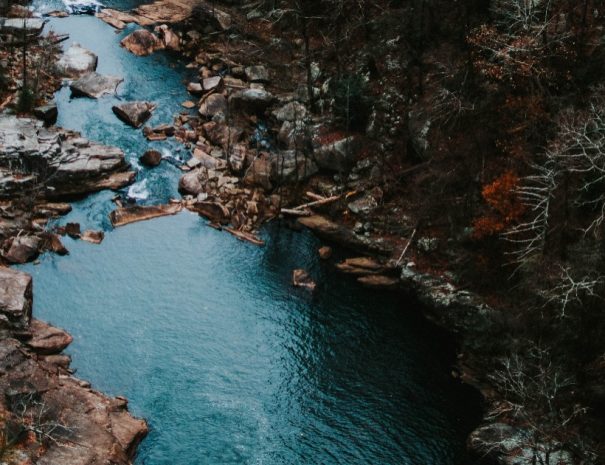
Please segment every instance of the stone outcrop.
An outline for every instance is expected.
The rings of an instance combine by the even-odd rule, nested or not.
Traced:
[[[51,326],[48,324],[39,320],[33,319],[31,322],[29,329],[32,335],[31,338],[26,340],[26,345],[32,349],[35,352],[42,355],[55,355],[61,353],[73,340],[72,336],[62,329]]]
[[[73,43],[62,55],[56,65],[56,68],[59,74],[66,77],[77,78],[85,74],[90,73],[96,70],[98,59],[96,55],[89,50],[82,47],[77,43]]]
[[[12,34],[20,37],[24,31],[28,34],[34,34],[39,35],[42,31],[46,22],[46,21],[40,18],[0,18],[0,34]]]
[[[139,160],[142,164],[149,167],[154,167],[160,164],[162,159],[162,155],[159,151],[155,150],[148,150],[142,154]]]
[[[356,234],[351,230],[320,215],[313,215],[308,217],[298,218],[299,223],[309,228],[319,236],[333,242],[340,244],[345,247],[365,253],[375,253],[383,255],[390,255],[393,250],[393,246],[388,242],[381,238],[374,239]]]
[[[117,90],[118,85],[123,82],[123,78],[117,76],[103,75],[93,72],[83,76],[77,80],[71,83],[70,87],[73,96],[80,96],[92,98],[99,98],[107,94],[115,94]]]
[[[145,56],[151,54],[157,50],[165,49],[165,44],[153,33],[145,29],[138,29],[121,40],[120,44],[132,53],[138,56]]]
[[[45,128],[41,121],[0,114],[0,197],[3,201],[3,207],[0,212],[0,262],[5,263],[23,263],[34,260],[41,252],[48,251],[63,255],[68,253],[58,236],[44,227],[49,220],[67,213],[72,209],[69,204],[48,202],[49,200],[79,198],[89,193],[105,189],[119,189],[133,182],[135,173],[129,170],[121,149],[91,142],[74,132],[53,127]]]
[[[31,276],[25,273],[13,270],[9,268],[0,267],[0,328],[2,319],[13,327],[20,329],[27,328],[31,319],[32,307],[32,280]]]
[[[32,296],[32,281],[29,275],[6,268],[0,268],[0,383],[0,410],[6,434],[21,431],[27,434],[15,434],[7,439],[5,454],[13,450],[20,455],[20,462],[50,465],[63,464],[85,464],[110,463],[118,465],[130,465],[137,445],[149,429],[144,421],[133,417],[128,413],[126,400],[122,398],[112,399],[90,388],[90,384],[74,377],[69,367],[70,358],[59,353],[72,342],[72,337],[64,331],[37,320],[31,320]],[[30,433],[44,425],[50,426],[43,435]]]
[[[156,107],[156,105],[149,102],[135,101],[113,106],[112,110],[120,120],[136,128],[138,128],[144,124],[151,116],[153,111]]]

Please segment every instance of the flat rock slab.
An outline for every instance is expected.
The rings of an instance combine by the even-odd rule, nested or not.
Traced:
[[[319,236],[323,238],[354,250],[360,251],[364,253],[376,253],[384,255],[392,255],[394,249],[392,244],[382,239],[374,239],[355,234],[352,230],[325,217],[320,215],[314,215],[307,217],[299,218],[298,222],[310,229]]]
[[[98,63],[98,57],[91,51],[81,46],[77,43],[73,43],[63,54],[56,65],[57,72],[66,77],[77,78],[85,74],[95,71]]]
[[[137,17],[129,13],[113,9],[103,9],[95,15],[100,19],[112,26],[120,30],[125,28],[128,23],[137,22]]]
[[[17,35],[19,34],[23,34],[24,30],[28,34],[40,34],[44,27],[46,21],[40,18],[0,18],[0,33],[8,33]]]
[[[153,111],[156,107],[156,105],[149,102],[139,101],[129,102],[119,105],[113,106],[112,110],[120,120],[136,128],[138,128],[151,117]]]
[[[114,227],[117,227],[140,221],[151,219],[164,216],[174,215],[182,210],[182,204],[170,204],[168,205],[146,206],[135,206],[119,208],[111,212],[110,217],[111,222]]]
[[[31,275],[8,268],[0,268],[0,314],[4,315],[15,327],[24,328],[28,325],[31,317],[32,305],[32,280]]]
[[[132,177],[130,173],[121,173],[128,168],[123,152],[118,148],[92,142],[76,133],[58,128],[44,128],[40,121],[8,115],[0,115],[0,165],[7,166],[29,167],[31,173],[17,173],[27,180],[26,174],[33,176],[38,174],[53,173],[43,184],[46,189],[43,193],[50,198],[59,198],[64,195],[79,195],[118,185],[122,186]],[[10,170],[0,177],[0,197],[10,197],[13,183],[10,182]],[[7,180],[3,184],[2,179]]]
[[[73,341],[73,337],[63,330],[52,326],[44,322],[34,319],[30,323],[30,330],[33,336],[27,341],[27,345],[35,352],[42,355],[55,355],[61,352]]]
[[[149,55],[157,50],[161,50],[165,48],[165,44],[156,35],[145,29],[138,29],[121,40],[120,44],[136,56],[144,56]]]
[[[80,96],[92,98],[99,98],[107,94],[112,94],[116,93],[118,85],[124,80],[120,76],[104,75],[94,72],[92,72],[83,76],[71,84],[70,87],[73,96]]]

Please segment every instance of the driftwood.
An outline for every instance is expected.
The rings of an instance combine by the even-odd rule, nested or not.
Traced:
[[[312,212],[308,210],[297,210],[293,209],[281,208],[281,213],[293,216],[298,216],[302,217],[307,216],[311,216]]]
[[[253,234],[237,230],[233,228],[229,227],[222,228],[237,238],[241,240],[246,241],[259,246],[264,246],[266,243],[257,236]]]
[[[412,233],[409,240],[408,241],[400,256],[395,265],[396,267],[399,266],[404,256],[412,242],[416,233],[417,229],[418,228],[415,228]]]

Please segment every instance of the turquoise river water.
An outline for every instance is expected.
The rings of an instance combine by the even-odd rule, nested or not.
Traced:
[[[151,432],[141,445],[135,463],[149,465],[289,464],[456,465],[464,462],[464,441],[476,413],[476,400],[450,377],[451,356],[455,353],[446,336],[422,319],[416,305],[397,296],[363,290],[316,258],[319,242],[308,233],[295,232],[275,224],[265,228],[266,247],[259,248],[208,227],[204,220],[189,212],[111,230],[107,215],[114,208],[112,192],[102,192],[74,204],[74,211],[62,221],[78,221],[86,228],[102,228],[108,232],[101,246],[65,239],[70,256],[43,255],[39,264],[21,267],[34,276],[34,315],[69,330],[75,339],[68,349],[79,377],[91,381],[95,388],[112,395],[128,396],[132,413],[147,418]],[[121,192],[125,200],[156,204],[177,196],[178,160],[189,156],[173,142],[147,143],[141,132],[123,125],[110,110],[115,100],[146,99],[159,104],[150,124],[170,122],[181,102],[189,98],[182,84],[188,72],[176,58],[163,54],[142,58],[133,56],[119,47],[119,39],[133,29],[118,33],[91,15],[51,20],[47,27],[71,36],[66,46],[75,41],[99,54],[99,72],[124,76],[118,95],[97,100],[71,99],[67,86],[58,92],[59,125],[82,132],[88,138],[121,147],[138,172],[137,183]],[[307,268],[317,280],[320,288],[313,294],[292,288],[290,278],[293,268]],[[138,167],[137,157],[150,146],[162,150],[165,159],[158,169]]]

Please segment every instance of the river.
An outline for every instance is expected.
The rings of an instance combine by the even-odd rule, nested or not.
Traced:
[[[44,255],[39,264],[20,267],[34,276],[34,315],[66,329],[76,338],[68,350],[78,375],[109,395],[126,395],[132,412],[149,420],[150,433],[139,448],[136,463],[148,465],[291,464],[456,465],[464,462],[464,441],[476,414],[476,401],[449,374],[455,348],[444,334],[421,318],[418,306],[397,296],[360,289],[353,281],[339,275],[317,257],[318,240],[308,233],[292,231],[273,223],[262,232],[267,246],[259,248],[208,227],[200,217],[189,212],[111,230],[107,215],[115,206],[111,201],[114,193],[102,192],[74,204],[74,211],[61,221],[78,221],[86,228],[102,228],[108,233],[100,246],[65,238],[70,256]],[[125,77],[118,96],[97,100],[71,99],[67,86],[57,93],[60,126],[80,131],[90,139],[121,147],[138,171],[136,187],[123,190],[122,197],[145,204],[160,203],[177,196],[176,187],[180,173],[175,160],[188,156],[173,141],[148,143],[140,131],[125,126],[110,112],[115,100],[144,99],[159,104],[150,124],[168,123],[188,97],[182,83],[189,71],[174,57],[161,53],[140,59],[119,47],[119,40],[133,28],[119,33],[93,16],[74,16],[50,21],[50,28],[70,35],[69,43],[78,42],[99,55],[98,72]],[[291,287],[290,279],[293,268],[307,268],[320,285],[314,294]],[[150,147],[161,149],[165,157],[160,167],[151,170],[138,166],[137,157]]]

